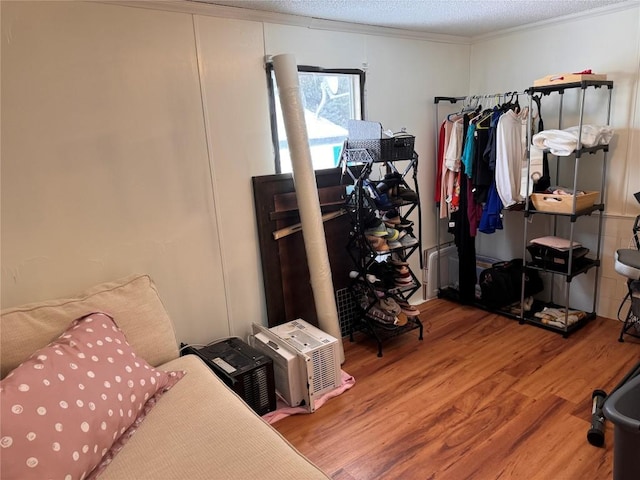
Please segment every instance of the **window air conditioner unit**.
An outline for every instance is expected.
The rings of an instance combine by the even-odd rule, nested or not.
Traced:
[[[253,322],[251,342],[252,346],[273,359],[276,390],[289,406],[304,406],[311,412],[315,411],[315,401],[323,394],[341,386],[341,372],[338,340],[301,319],[298,319],[269,329]]]

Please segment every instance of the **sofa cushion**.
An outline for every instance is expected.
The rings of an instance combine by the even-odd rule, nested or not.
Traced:
[[[153,409],[124,448],[102,474],[100,480],[214,479],[306,480],[329,479],[326,475],[301,454],[283,437],[254,412],[247,404],[226,385],[196,355],[186,355],[161,366],[165,370],[183,370],[187,373],[162,399]]]
[[[137,274],[123,279],[98,285],[70,298],[39,302],[1,311],[0,364],[2,378],[38,349],[43,347],[61,334],[73,320],[89,313],[99,311],[107,312],[117,320],[119,326],[136,352],[152,366],[156,366],[178,356],[177,342],[171,321],[159,297],[155,286],[149,276]]]
[[[140,416],[147,413],[147,402],[168,390],[183,376],[182,372],[164,372],[153,368],[137,355],[111,317],[101,313],[94,313],[78,319],[55,341],[38,351],[0,382],[0,412],[2,419],[0,426],[0,443],[3,459],[0,472],[2,478],[36,479],[41,478],[84,478],[100,464],[103,468],[111,459],[113,454],[110,450],[115,441],[128,439],[140,422]]]

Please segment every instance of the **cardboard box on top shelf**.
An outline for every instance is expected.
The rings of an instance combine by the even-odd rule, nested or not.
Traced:
[[[585,70],[581,72],[569,73],[564,73],[549,75],[534,81],[534,87],[547,86],[580,82],[585,80],[602,81],[607,81],[607,74],[596,74],[589,70]]]

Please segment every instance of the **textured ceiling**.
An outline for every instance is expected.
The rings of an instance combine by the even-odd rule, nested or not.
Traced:
[[[397,28],[429,33],[474,37],[506,29],[609,6],[618,3],[629,3],[629,0],[194,0],[200,2],[269,12],[360,24]]]

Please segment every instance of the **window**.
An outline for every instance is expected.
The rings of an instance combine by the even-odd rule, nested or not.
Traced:
[[[347,136],[347,126],[350,119],[363,120],[364,90],[365,72],[357,69],[323,69],[318,67],[298,66],[298,73],[312,160],[314,169],[325,169],[337,166],[342,145]],[[291,160],[273,66],[268,63],[267,70],[270,93],[272,133],[275,150],[276,173],[287,173],[292,172]]]

